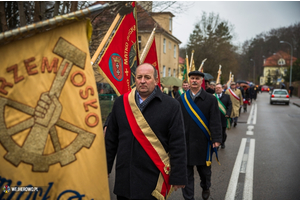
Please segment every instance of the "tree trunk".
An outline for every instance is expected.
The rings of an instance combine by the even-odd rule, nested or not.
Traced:
[[[78,1],[72,1],[71,4],[71,12],[73,12],[77,11],[78,3]]]
[[[70,12],[70,8],[69,10],[70,6],[70,2],[68,0],[66,3],[66,13],[65,11],[66,14]]]
[[[65,10],[66,6],[68,2],[67,1],[63,1],[63,8],[61,14],[62,15],[66,13]]]
[[[54,13],[53,17],[57,16],[58,14],[59,9],[60,1],[55,1],[54,9]]]
[[[40,4],[40,12],[41,20],[44,20],[45,18],[45,1],[41,1]]]
[[[35,5],[34,18],[34,22],[36,22],[40,21],[40,2],[39,1],[35,1]]]
[[[21,26],[25,26],[26,25],[26,21],[24,9],[24,3],[23,1],[19,1],[18,4],[19,14],[20,20],[20,24]]]
[[[18,23],[17,16],[18,11],[18,7],[17,2],[12,2],[13,14],[10,20],[11,20],[12,24],[11,28],[16,28]]]
[[[1,1],[0,2],[0,20],[2,32],[4,32],[8,30],[7,22],[5,12],[5,2]]]

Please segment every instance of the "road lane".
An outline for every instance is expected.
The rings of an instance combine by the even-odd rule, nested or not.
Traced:
[[[254,170],[254,193],[253,199],[300,199],[300,174],[299,170],[300,166],[300,150],[299,146],[300,142],[300,108],[290,104],[289,106],[282,104],[273,105],[269,104],[269,94],[265,93],[259,95],[258,110],[257,124],[255,128],[256,150]]]
[[[251,112],[241,113],[237,127],[233,128],[227,132],[226,148],[218,151],[220,161],[222,165],[218,165],[213,159],[212,168],[212,183],[210,200],[223,200],[225,198],[232,174],[242,141],[246,140],[245,146],[242,151],[242,160],[239,169],[234,200],[245,199],[289,199],[287,200],[300,199],[300,171],[299,173],[300,163],[299,159],[300,155],[300,108],[292,104],[288,105],[269,105],[269,93],[258,94],[257,100],[247,109]],[[195,169],[195,199],[202,199],[201,194],[199,175]],[[171,195],[170,200],[183,200],[181,189]],[[109,178],[112,197],[111,199],[116,199],[112,192],[114,181],[114,171]],[[248,123],[249,116],[251,116],[250,122]],[[253,114],[257,111],[256,115]]]

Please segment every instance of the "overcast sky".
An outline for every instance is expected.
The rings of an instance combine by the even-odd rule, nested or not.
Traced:
[[[274,28],[286,27],[295,23],[300,22],[300,1],[227,1],[198,1],[194,2],[190,1],[181,1],[177,3],[190,5],[188,9],[181,13],[176,13],[173,19],[173,35],[179,39],[182,42],[181,47],[185,46],[189,40],[189,36],[193,31],[195,23],[201,19],[202,11],[204,11],[208,14],[212,12],[219,15],[221,19],[225,20],[234,25],[234,29],[235,37],[233,41],[236,45],[243,43],[245,41],[250,39],[263,32],[267,32]]]

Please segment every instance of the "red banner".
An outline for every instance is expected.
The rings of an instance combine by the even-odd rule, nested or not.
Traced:
[[[122,17],[118,13],[118,15],[112,25],[113,27],[110,28],[105,37],[105,39],[109,40],[109,36],[112,35],[114,30],[116,31],[110,40],[108,45],[100,59],[98,64],[100,68],[100,72],[106,79],[114,89],[117,94],[121,95],[131,90],[131,88],[135,86],[135,70],[139,63],[137,44],[137,26],[135,16],[134,14],[135,10],[135,2],[131,3],[134,8],[132,12]]]
[[[158,84],[159,88],[161,86],[160,83],[160,78],[159,67],[158,63],[156,47],[155,39],[154,37],[150,48],[149,49],[149,50],[145,58],[144,63],[149,63],[153,65],[156,69],[158,74]]]
[[[204,77],[201,87],[205,90],[206,90],[205,85],[205,79]],[[200,72],[204,73],[203,67]]]

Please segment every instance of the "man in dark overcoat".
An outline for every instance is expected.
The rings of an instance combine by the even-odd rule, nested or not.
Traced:
[[[207,93],[214,94],[215,91],[211,88],[210,83],[210,81],[209,80],[205,80],[205,88]]]
[[[194,166],[196,166],[201,180],[200,186],[203,189],[202,194],[203,199],[208,199],[210,193],[209,189],[211,185],[211,165],[207,166],[207,161],[206,163],[207,156],[208,144],[208,140],[201,128],[197,124],[190,115],[183,102],[183,98],[179,98],[181,109],[183,113],[187,147],[187,163],[188,183],[184,189],[182,189],[183,193],[184,200],[194,200]],[[208,128],[211,133],[212,143],[214,148],[218,147],[222,141],[222,129],[220,117],[220,112],[218,106],[217,99],[213,95],[206,92],[201,86],[204,76],[204,74],[198,71],[193,71],[188,74],[189,78],[190,90],[184,94],[189,95],[199,109],[201,110],[208,122]]]
[[[236,83],[236,88],[239,89],[240,89],[242,96],[243,100],[245,97],[245,92],[243,87],[241,87],[239,83]],[[241,112],[241,106],[239,109],[239,116]]]
[[[225,143],[227,136],[226,131],[227,125],[230,126],[230,124],[231,123],[226,121],[229,119],[230,119],[230,117],[232,109],[232,103],[230,99],[230,96],[226,94],[222,91],[222,86],[220,83],[216,85],[215,89],[216,93],[215,95],[222,103],[226,108],[226,110],[225,116],[222,111],[220,111],[222,126],[222,139],[221,148],[224,149],[225,147]],[[219,105],[219,111],[221,106],[223,105]],[[228,122],[229,124],[227,124]]]
[[[117,196],[117,200],[128,199],[155,199],[152,195],[157,183],[160,171],[148,155],[133,133],[126,115],[123,101],[124,95],[120,95],[115,101],[108,124],[105,139],[108,173],[112,170],[114,160],[117,154],[116,163],[116,172],[114,192]],[[183,188],[187,182],[186,163],[186,147],[181,108],[177,100],[167,95],[163,94],[157,85],[158,80],[157,72],[153,66],[147,63],[145,63],[137,67],[136,72],[136,83],[135,102],[145,119],[162,145],[164,149],[170,156],[170,172],[169,183],[174,186],[175,191],[179,188]]]
[[[179,87],[177,86],[173,86],[173,90],[170,91],[169,94],[172,98],[176,99],[180,96],[179,91],[178,93]]]

